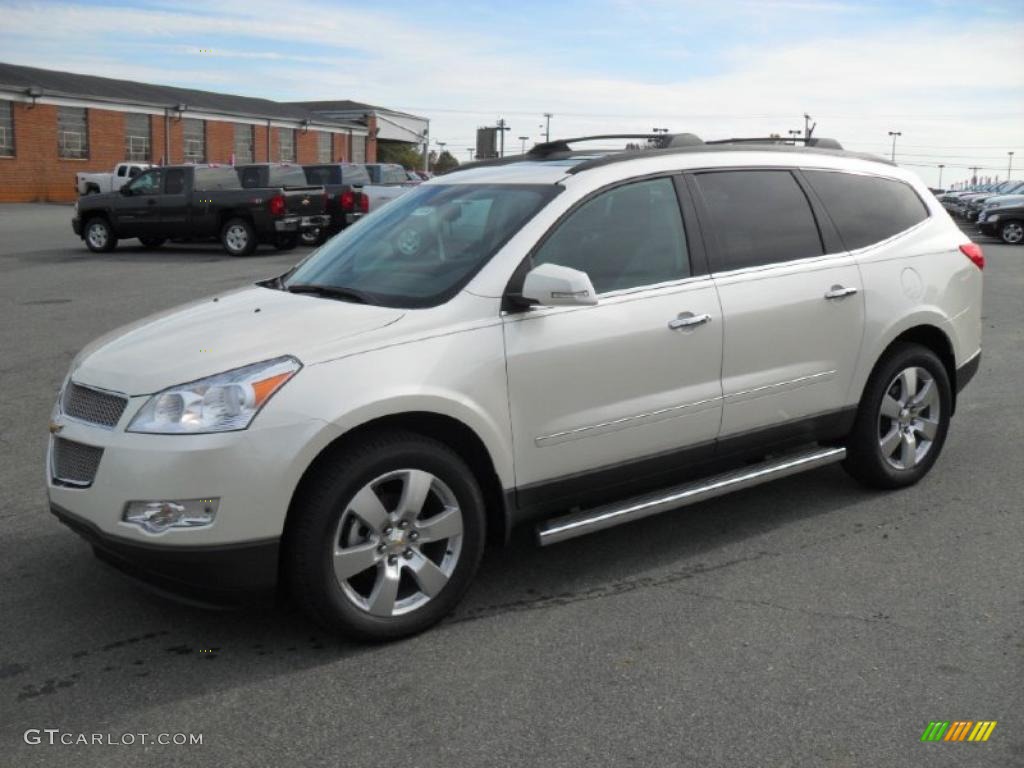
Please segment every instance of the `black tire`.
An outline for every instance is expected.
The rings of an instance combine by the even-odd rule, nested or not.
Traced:
[[[418,633],[437,623],[454,608],[468,588],[477,570],[485,546],[485,504],[477,481],[467,464],[444,443],[413,433],[388,430],[371,436],[329,458],[304,482],[293,504],[285,534],[282,568],[292,596],[307,615],[330,631],[365,641],[388,641]],[[375,616],[355,602],[334,573],[334,551],[343,536],[344,516],[358,493],[383,476],[411,469],[431,474],[451,491],[461,512],[461,545],[446,583],[426,603],[399,615]],[[414,561],[391,555],[385,559],[394,560],[407,588],[419,589],[419,582],[413,575]],[[376,586],[386,564],[384,556],[350,579],[365,577]],[[381,552],[374,544],[388,540],[368,532],[355,546],[368,545]],[[392,512],[384,494],[376,495],[385,510]],[[438,543],[451,554],[451,539]]]
[[[319,227],[302,231],[300,238],[302,245],[309,247],[317,247],[321,245],[327,240],[328,236],[326,227]]]
[[[161,247],[166,242],[166,238],[156,237],[140,237],[139,239],[141,244],[148,249],[155,249]]]
[[[1014,220],[1005,221],[1001,223],[998,232],[999,238],[1005,243],[1011,245],[1019,245],[1024,243],[1024,221]]]
[[[274,243],[275,248],[280,251],[287,251],[295,249],[299,243],[299,235],[296,233],[278,235]]]
[[[953,396],[948,372],[936,354],[926,347],[909,343],[895,344],[876,366],[865,388],[858,410],[854,427],[847,441],[847,456],[843,464],[848,473],[864,485],[875,488],[894,489],[913,485],[928,473],[940,454],[947,435],[952,410]],[[910,398],[911,407],[898,409],[898,418],[889,418],[883,414],[883,401],[888,395],[899,403],[905,398],[903,391],[905,384],[896,380],[898,375],[908,369],[923,369],[927,374],[914,373],[919,385],[930,377],[936,392],[934,400],[937,413],[929,407],[920,412],[921,420],[915,415],[914,397]],[[893,450],[902,454],[898,460],[892,452],[886,457],[883,445],[883,431],[890,440],[896,429],[896,440]],[[926,435],[914,425],[933,424],[929,445],[922,456],[917,455],[925,447]],[[901,435],[909,428],[912,442]],[[902,453],[909,444],[908,454]]]
[[[258,244],[255,231],[251,223],[243,218],[232,218],[225,222],[220,232],[220,242],[227,253],[232,256],[240,257],[249,255],[254,252]]]
[[[89,250],[98,253],[112,252],[117,246],[117,239],[109,222],[104,216],[94,216],[86,221],[83,228],[83,238]]]

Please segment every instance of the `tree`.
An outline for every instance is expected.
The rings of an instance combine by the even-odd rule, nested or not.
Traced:
[[[397,142],[379,142],[377,153],[378,162],[387,163],[397,163],[410,170],[421,169],[423,165],[423,159],[421,151],[414,145]]]
[[[449,151],[445,150],[434,160],[432,169],[435,173],[440,174],[446,173],[459,167],[459,161]]]

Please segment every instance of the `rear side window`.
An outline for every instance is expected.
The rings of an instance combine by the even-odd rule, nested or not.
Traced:
[[[226,167],[222,168],[212,168],[196,168],[194,172],[194,189],[198,191],[219,190],[238,189],[240,185],[239,179],[234,169]]]
[[[185,173],[183,169],[169,169],[166,171],[165,184],[165,194],[179,194],[183,193],[185,184]]]
[[[888,238],[917,224],[928,217],[928,209],[911,186],[901,181],[879,177],[827,171],[802,171],[805,177],[821,200],[837,228],[846,248],[852,250],[864,247]]]
[[[822,255],[824,251],[818,228],[806,196],[791,173],[784,170],[753,170],[702,173],[695,177],[710,218],[711,229],[719,247],[711,253],[712,273],[765,265]]]
[[[261,168],[257,166],[251,166],[240,169],[238,173],[242,187],[245,188],[258,188],[262,186],[261,179]]]

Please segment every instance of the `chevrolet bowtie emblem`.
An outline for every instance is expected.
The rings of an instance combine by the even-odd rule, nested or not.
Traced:
[[[310,204],[310,200],[307,198],[302,200],[302,205],[308,205]]]
[[[49,432],[52,434],[56,434],[62,431],[65,425],[51,420],[49,423]]]

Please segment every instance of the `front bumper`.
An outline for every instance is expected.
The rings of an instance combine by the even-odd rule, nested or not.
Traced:
[[[77,217],[73,217],[71,223],[74,234],[81,237],[81,222],[80,218],[76,216]]]
[[[130,541],[107,534],[92,522],[51,502],[50,509],[55,516],[91,544],[97,557],[120,571],[169,596],[195,603],[217,606],[237,605],[256,600],[273,592],[277,582],[279,550],[279,538],[236,545],[172,547]]]
[[[299,232],[305,230],[314,229],[320,227],[327,227],[330,223],[330,216],[325,214],[320,215],[300,216],[288,216],[275,220],[274,225],[277,232],[282,233]]]

